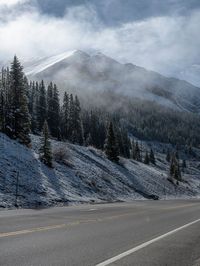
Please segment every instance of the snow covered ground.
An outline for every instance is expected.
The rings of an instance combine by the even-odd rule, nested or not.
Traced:
[[[54,168],[50,169],[40,162],[38,158],[38,150],[40,139],[38,136],[32,136],[32,149],[27,148],[10,139],[3,134],[0,134],[0,208],[11,208],[15,205],[16,185],[17,174],[19,178],[18,205],[22,207],[35,207],[79,203],[107,202],[120,201],[130,201],[136,199],[143,199],[147,198],[151,195],[158,195],[160,199],[177,198],[184,198],[199,197],[200,193],[200,163],[196,160],[192,159],[187,162],[188,167],[184,177],[185,182],[181,182],[178,186],[173,184],[167,180],[169,166],[166,162],[164,153],[162,155],[163,144],[153,144],[156,151],[157,162],[157,166],[148,166],[135,161],[121,158],[119,166],[107,160],[103,152],[90,147],[82,147],[63,142],[52,141],[52,146],[54,151],[65,150],[65,156],[58,162],[54,161]],[[150,145],[148,143],[143,145]]]

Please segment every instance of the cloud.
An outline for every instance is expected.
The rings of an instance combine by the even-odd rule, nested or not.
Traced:
[[[128,22],[121,24],[117,27],[105,26],[96,9],[90,4],[85,5],[73,6],[68,9],[63,17],[54,17],[43,14],[36,9],[24,9],[23,11],[16,9],[14,18],[9,16],[6,20],[4,15],[4,21],[0,22],[0,34],[1,38],[0,53],[0,60],[6,60],[12,57],[15,53],[24,60],[29,60],[33,58],[43,57],[71,50],[78,49],[87,51],[96,50],[100,51],[123,62],[131,62],[167,75],[184,78],[183,74],[195,64],[200,65],[200,37],[199,33],[200,17],[200,9],[192,10],[188,15],[170,16],[167,15],[163,16],[149,17],[145,19]]]
[[[199,0],[163,0],[165,1],[157,0],[141,0],[137,1],[129,0],[99,0],[101,1],[93,0],[61,0],[57,1],[47,0],[35,0],[40,11],[45,14],[63,17],[65,13],[65,10],[67,10],[74,6],[89,5],[93,7],[97,12],[102,21],[107,25],[112,26],[119,26],[120,23],[125,23],[157,16],[183,15],[188,13],[196,8],[200,8],[200,4]]]
[[[0,7],[3,6],[10,6],[18,4],[21,4],[27,2],[27,0],[1,0],[0,3]]]

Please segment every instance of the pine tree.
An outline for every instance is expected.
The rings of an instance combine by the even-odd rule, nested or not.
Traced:
[[[54,84],[53,92],[54,112],[54,125],[55,137],[59,140],[61,140],[61,136],[60,123],[60,107],[59,98],[59,94],[56,84]]]
[[[116,129],[116,133],[115,133],[117,145],[118,145],[119,153],[121,156],[124,156],[125,152],[125,148],[123,143],[123,139],[121,130],[118,128]]]
[[[94,147],[98,148],[102,148],[100,137],[99,122],[99,120],[97,112],[93,111],[91,111],[89,117],[89,132],[91,136],[91,141],[93,146],[94,144]]]
[[[150,161],[148,152],[146,151],[144,162],[144,164],[145,164],[149,165]]]
[[[49,139],[49,135],[48,124],[46,120],[45,120],[43,128],[43,136],[41,140],[41,146],[39,151],[40,153],[40,160],[45,164],[50,167],[52,167],[52,156],[51,145]]]
[[[62,110],[62,134],[65,139],[68,139],[69,137],[69,95],[65,92],[64,94]]]
[[[83,144],[83,131],[81,117],[80,118],[81,109],[79,100],[77,96],[75,96],[74,107],[74,120],[73,125],[74,123],[73,129],[74,127],[73,134],[73,142],[81,145]]]
[[[136,160],[135,147],[136,146],[134,140],[132,140],[132,146],[131,144],[132,150],[131,148],[132,152],[132,159],[135,160]]]
[[[182,170],[184,171],[187,167],[186,160],[184,158],[182,161]]]
[[[174,177],[177,181],[181,181],[182,179],[180,168],[179,162],[177,161],[175,166],[174,173]]]
[[[60,109],[59,98],[59,94],[57,88],[57,86],[51,82],[48,87],[47,92],[47,120],[49,127],[51,135],[56,138],[60,140],[60,134],[61,136],[60,127]]]
[[[0,84],[0,105],[1,127],[1,131],[5,133],[10,137],[14,136],[13,135],[12,128],[12,123],[10,122],[14,121],[10,118],[12,118],[11,105],[11,99],[10,80],[10,72],[9,68],[5,69],[3,68],[1,73]]]
[[[171,157],[169,149],[167,150],[166,161],[169,162],[170,162]]]
[[[171,177],[177,180],[177,181],[181,181],[182,179],[181,171],[180,168],[179,161],[176,156],[176,154],[174,154],[171,159],[170,168],[170,177]]]
[[[74,124],[74,111],[75,107],[74,106],[74,99],[72,94],[70,94],[69,105],[69,119],[68,128],[69,140],[72,141],[73,141]]]
[[[53,121],[54,116],[53,114],[54,110],[53,101],[53,84],[52,82],[48,85],[47,92],[47,122],[49,129],[51,135],[52,135]]]
[[[179,155],[178,148],[175,153],[175,156],[178,161],[179,159]]]
[[[135,147],[135,158],[137,161],[141,161],[141,153],[138,142],[136,142]]]
[[[6,123],[5,118],[6,99],[6,93],[4,81],[5,79],[5,71],[6,70],[2,69],[0,83],[0,130],[3,132],[5,132],[5,127]]]
[[[92,141],[91,134],[89,133],[86,139],[85,144],[87,146],[91,146],[92,145]]]
[[[107,133],[107,137],[105,143],[105,154],[107,155],[108,159],[114,162],[118,162],[119,160],[119,153],[117,145],[116,138],[114,131],[113,124],[114,123],[110,122]]]
[[[189,155],[193,155],[193,149],[191,143],[188,148],[188,151]]]
[[[185,168],[187,168],[186,160],[184,158],[182,162],[182,167]]]
[[[10,123],[11,131],[11,136],[16,139],[18,139],[20,143],[24,144],[29,147],[31,141],[29,136],[30,130],[30,117],[28,108],[27,89],[28,91],[27,84],[25,81],[23,70],[23,68],[20,63],[17,57],[15,56],[13,61],[11,65],[10,75],[10,79],[11,101],[11,125]]]
[[[38,85],[37,83],[37,87],[35,82],[30,82],[29,87],[29,110],[31,117],[31,130],[34,134],[38,133],[38,113],[37,115],[38,109]]]
[[[171,157],[170,166],[170,177],[174,177],[175,167],[175,157],[173,156]]]
[[[140,160],[142,163],[143,159],[143,144],[141,140],[140,145]]]
[[[37,112],[37,118],[38,128],[39,132],[41,132],[43,128],[44,122],[46,120],[47,116],[47,108],[46,95],[46,91],[44,81],[42,80],[40,84],[36,83],[35,94],[34,104],[36,105],[37,109],[36,114]]]
[[[155,165],[156,163],[155,157],[154,154],[153,149],[150,150],[150,154],[149,158],[151,163]]]
[[[122,138],[123,151],[122,156],[124,156],[126,158],[130,158],[130,151],[131,143],[129,138],[128,135],[127,131],[124,129],[122,129],[122,134],[121,132]]]

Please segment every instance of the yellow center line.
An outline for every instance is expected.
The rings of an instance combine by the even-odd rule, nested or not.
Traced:
[[[110,220],[122,217],[129,216],[135,214],[134,213],[129,213],[131,212],[127,213],[119,215],[111,216],[103,218],[90,219],[86,220],[79,220],[72,222],[64,224],[60,224],[56,225],[48,226],[34,228],[22,230],[10,232],[0,233],[0,238],[10,237],[12,236],[23,235],[36,232],[46,231],[55,229],[59,229],[67,227],[76,226],[80,224],[87,224],[91,223],[100,222],[108,220]]]
[[[66,224],[62,224],[58,225],[48,226],[35,228],[22,230],[18,231],[4,233],[0,233],[0,238],[8,237],[10,236],[14,236],[26,234],[36,232],[46,231],[49,230],[62,228],[66,226]]]
[[[8,232],[0,233],[0,238],[10,237],[12,236],[23,235],[36,232],[46,231],[50,230],[66,228],[67,227],[76,226],[82,224],[87,224],[91,223],[107,221],[107,220],[111,220],[128,216],[142,214],[142,213],[146,213],[146,210],[138,212],[134,212],[136,213],[130,212],[126,213],[117,215],[110,216],[103,218],[89,219],[83,220],[79,220],[68,223],[53,225],[28,229],[10,232]],[[188,204],[186,205],[177,206],[165,208],[161,209],[164,211],[167,211],[180,208],[194,206],[197,204]]]

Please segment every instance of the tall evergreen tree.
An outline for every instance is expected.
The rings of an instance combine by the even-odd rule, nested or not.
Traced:
[[[38,127],[39,132],[41,132],[43,128],[44,122],[47,118],[47,108],[46,95],[46,91],[44,81],[42,80],[40,84],[36,83],[35,94],[35,96],[34,103],[32,104],[36,105],[37,111],[36,110],[37,115],[37,119]]]
[[[175,158],[173,155],[170,162],[170,170],[169,168],[170,177],[174,177],[175,165]]]
[[[11,131],[11,136],[14,138],[19,140],[19,142],[28,146],[29,146],[31,141],[29,136],[30,130],[30,117],[28,107],[27,90],[28,88],[26,87],[27,83],[25,81],[24,77],[23,68],[20,63],[17,57],[15,56],[13,61],[11,65],[10,75],[10,79],[11,101],[11,125],[10,123]]]
[[[171,157],[169,149],[167,150],[166,161],[169,162],[170,162]]]
[[[119,153],[117,145],[116,138],[114,131],[113,123],[111,122],[110,122],[107,133],[107,137],[105,143],[105,152],[109,160],[113,161],[114,162],[118,162],[119,160]]]
[[[54,105],[53,104],[53,84],[52,82],[48,85],[47,92],[47,122],[50,132],[51,136],[52,135],[53,121],[54,116],[53,114],[54,110],[53,109]]]
[[[62,110],[62,134],[65,139],[68,139],[69,137],[69,96],[66,91],[64,94]]]
[[[74,106],[74,98],[72,94],[70,94],[69,105],[69,119],[68,128],[69,140],[72,141],[73,141],[74,124],[74,111],[75,107]]]
[[[122,156],[124,156],[126,158],[130,158],[130,154],[131,144],[130,140],[128,136],[128,133],[123,127],[122,132],[122,141],[123,149],[124,153],[123,151]]]
[[[1,131],[5,133],[9,136],[12,137],[13,133],[12,128],[12,123],[11,123],[13,119],[11,109],[11,99],[10,80],[10,72],[9,68],[5,69],[3,68],[1,73],[0,84],[0,109],[1,123],[0,128],[1,126]]]
[[[170,177],[171,177],[179,181],[183,180],[182,179],[181,171],[180,168],[179,161],[176,157],[176,154],[174,154],[171,159],[170,166]]]
[[[87,146],[91,146],[93,144],[92,141],[91,134],[89,133],[85,141],[85,145]]]
[[[132,149],[131,147],[132,157],[133,158],[131,159],[136,160],[135,147],[136,146],[134,141],[133,139],[131,145]]]
[[[180,167],[179,161],[178,160],[175,168],[174,177],[174,178],[179,181],[183,180],[182,179],[182,177]]]
[[[1,72],[0,85],[0,130],[3,132],[5,132],[6,124],[6,96],[5,79],[6,81],[5,76],[5,71],[3,68]]]
[[[145,164],[149,165],[150,161],[148,152],[146,151],[144,160],[144,164]]]
[[[38,133],[38,100],[38,83],[32,82],[30,82],[29,87],[29,110],[31,117],[31,130],[34,134]],[[37,83],[37,87],[36,85]]]
[[[102,149],[103,149],[106,136],[106,129],[104,117],[99,118],[102,114],[97,110],[91,110],[88,116],[88,124],[84,123],[85,126],[84,131],[87,135],[88,137],[88,133],[92,136],[91,137],[92,145],[97,148]],[[86,131],[88,131],[89,128],[89,132]]]
[[[150,154],[149,158],[151,163],[155,165],[156,163],[155,156],[152,148],[150,151]]]
[[[47,92],[47,121],[49,126],[50,132],[52,136],[58,139],[60,139],[60,123],[59,125],[60,119],[60,113],[59,96],[57,86],[51,82],[48,87]]]
[[[74,114],[73,131],[73,142],[81,145],[83,144],[83,130],[82,123],[80,115],[81,111],[80,103],[78,98],[79,97],[75,96],[74,107]]]
[[[183,169],[187,168],[186,160],[184,158],[182,161],[182,169],[185,170]]]
[[[56,83],[55,85],[54,83],[53,94],[53,98],[54,102],[53,100],[54,106],[54,127],[53,131],[55,132],[55,136],[59,141],[61,138],[60,121],[60,108],[59,97],[59,93],[57,87]]]
[[[116,141],[118,146],[119,152],[120,155],[123,156],[124,156],[125,152],[125,149],[123,141],[122,133],[119,127],[118,129],[117,127],[116,131],[115,136],[116,134]]]
[[[141,161],[141,153],[140,148],[138,142],[138,140],[135,145],[135,158],[137,161]]]
[[[41,145],[39,150],[40,156],[40,160],[45,164],[50,167],[52,167],[52,156],[51,145],[49,139],[49,135],[48,124],[46,120],[45,120],[43,128],[43,135],[41,141]]]

